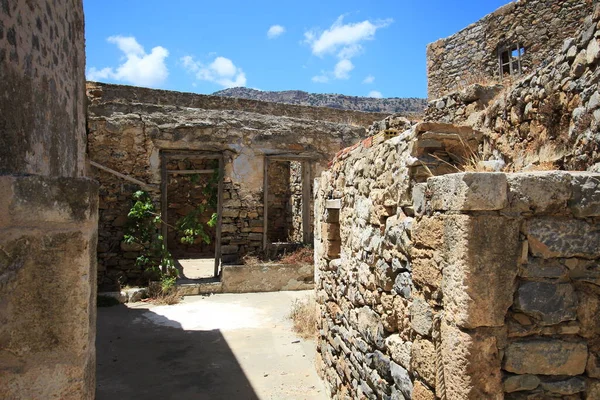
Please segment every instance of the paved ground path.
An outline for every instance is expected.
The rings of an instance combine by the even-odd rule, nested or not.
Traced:
[[[241,294],[220,294],[207,297],[189,296],[180,304],[169,306],[156,306],[140,303],[98,309],[97,358],[97,399],[176,399],[180,400],[193,399],[327,399],[322,381],[317,377],[314,366],[314,342],[300,340],[291,330],[291,323],[287,317],[294,299],[307,299],[313,291]]]

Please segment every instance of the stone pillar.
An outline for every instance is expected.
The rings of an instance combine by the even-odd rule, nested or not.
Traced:
[[[86,177],[85,86],[84,74],[85,66],[83,9],[81,0],[58,0],[51,2],[34,2],[22,0],[0,2],[0,188],[0,336],[0,398],[79,399],[93,398],[95,389],[95,318],[98,185]]]

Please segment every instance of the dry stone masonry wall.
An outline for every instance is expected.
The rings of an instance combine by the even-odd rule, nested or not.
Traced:
[[[425,120],[467,125],[481,131],[485,137],[485,144],[479,149],[483,159],[500,160],[515,171],[541,164],[554,164],[555,168],[574,170],[599,170],[600,154],[598,130],[600,126],[600,97],[598,86],[600,75],[600,28],[600,8],[596,7],[595,11],[585,17],[577,32],[556,46],[555,57],[548,59],[548,65],[540,68],[516,81],[494,86],[473,85],[430,102]]]
[[[599,359],[600,353],[600,325],[597,318],[600,301],[600,175],[589,173],[551,172],[506,174],[502,173],[448,173],[443,169],[431,168],[428,180],[420,172],[433,152],[449,151],[461,135],[477,139],[478,135],[440,124],[420,124],[377,146],[367,140],[341,153],[316,183],[315,220],[316,273],[319,328],[317,363],[333,398],[404,399],[501,399],[550,398],[595,399],[600,397]]]
[[[429,99],[435,99],[468,84],[494,81],[500,78],[499,50],[505,49],[512,54],[514,46],[518,45],[525,50],[521,57],[521,71],[526,75],[554,56],[561,47],[564,40],[575,35],[580,28],[584,18],[592,13],[593,2],[585,0],[521,0],[506,5],[450,37],[437,41],[427,46],[428,93]]]

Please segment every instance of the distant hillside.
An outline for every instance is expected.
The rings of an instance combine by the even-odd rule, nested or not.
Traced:
[[[290,104],[323,107],[370,112],[403,113],[421,113],[425,110],[427,103],[426,99],[416,98],[376,98],[349,96],[337,94],[318,94],[295,90],[283,91],[276,92],[272,91],[263,91],[242,87],[236,87],[215,92],[213,95]]]

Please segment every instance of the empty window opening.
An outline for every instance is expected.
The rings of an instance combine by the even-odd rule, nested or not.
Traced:
[[[500,75],[502,78],[509,75],[516,75],[522,73],[522,59],[525,54],[525,48],[519,44],[516,44],[511,46],[505,47],[500,47],[498,51],[499,64],[500,68]]]
[[[191,155],[173,156],[166,154],[163,158],[163,206],[162,211],[164,243],[174,259],[181,278],[191,280],[213,278],[219,276],[220,256],[220,208],[222,188],[222,160],[217,156],[199,156]]]
[[[312,243],[311,208],[310,162],[296,159],[285,159],[274,157],[267,157],[265,163],[265,181],[264,185],[265,197],[265,212],[264,247],[274,252],[281,251],[291,251],[304,244]]]

